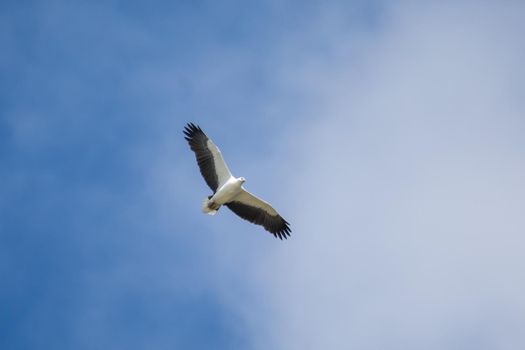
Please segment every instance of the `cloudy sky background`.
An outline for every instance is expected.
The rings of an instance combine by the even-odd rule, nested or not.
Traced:
[[[525,83],[525,25],[522,17],[525,7],[520,1],[351,2],[277,1],[245,2],[238,1],[68,2],[3,2],[0,6],[0,237],[0,348],[5,349],[43,348],[64,349],[137,349],[210,348],[233,349],[521,349],[525,347],[525,257]],[[235,175],[247,177],[246,187],[273,203],[292,224],[293,237],[284,243],[224,210],[214,218],[200,214],[201,200],[208,192],[180,131],[188,120],[200,124],[221,148]]]

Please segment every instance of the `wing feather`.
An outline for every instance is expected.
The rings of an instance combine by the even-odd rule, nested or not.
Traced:
[[[229,209],[242,218],[255,224],[262,226],[276,237],[280,238],[281,240],[290,236],[291,230],[287,221],[279,215],[277,211],[268,203],[259,198],[247,191],[242,190],[242,192],[230,202],[225,204]]]
[[[200,171],[204,179],[210,188],[215,192],[232,176],[231,172],[225,162],[219,149],[207,135],[202,130],[200,127],[192,123],[188,123],[184,130],[185,139],[189,143],[190,147],[195,154]]]

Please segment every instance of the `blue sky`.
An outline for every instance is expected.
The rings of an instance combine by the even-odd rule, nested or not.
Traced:
[[[379,349],[522,349],[525,345],[521,324],[525,323],[524,243],[525,173],[525,91],[523,3],[516,2],[280,1],[255,1],[3,2],[0,6],[0,229],[0,348],[5,349],[51,348],[171,349],[175,348],[266,349]],[[215,218],[200,214],[201,199],[209,193],[181,132],[187,121],[199,123],[221,148],[235,175],[247,177],[247,188],[272,202],[292,224],[292,238],[284,243],[222,209]]]

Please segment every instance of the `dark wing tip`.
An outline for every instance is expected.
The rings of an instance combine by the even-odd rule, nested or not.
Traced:
[[[193,133],[198,130],[197,129],[196,125],[190,122],[191,123],[187,123],[184,129],[184,133],[188,135]]]
[[[200,134],[200,135],[205,136],[205,135],[201,128],[197,125],[191,122],[187,123],[183,130],[185,140],[189,142],[193,140],[196,136]]]
[[[290,237],[291,230],[289,226],[289,224],[286,220],[282,219],[282,223],[281,225],[276,231],[272,232],[273,235],[281,240]]]

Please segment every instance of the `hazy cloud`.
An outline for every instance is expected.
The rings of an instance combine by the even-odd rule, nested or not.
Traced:
[[[346,31],[341,16],[325,17],[317,24],[330,43],[329,54],[298,62],[283,79],[311,98],[306,103],[312,107],[301,125],[290,127],[282,145],[287,152],[280,159],[279,187],[290,186],[281,196],[278,189],[270,190],[286,207],[295,231],[292,240],[275,248],[263,247],[265,253],[257,258],[244,277],[252,280],[257,302],[246,316],[252,323],[255,348],[408,349],[519,349],[525,344],[519,325],[525,323],[525,284],[521,276],[525,266],[523,257],[525,192],[523,74],[524,45],[521,39],[525,30],[519,15],[524,5],[467,2],[414,4],[406,1],[382,7],[383,25],[375,32]]]

